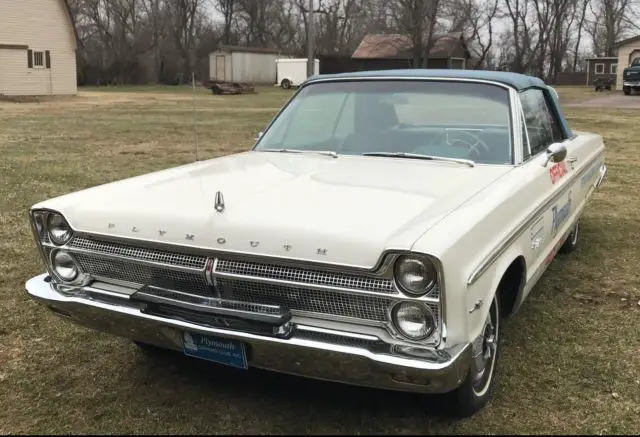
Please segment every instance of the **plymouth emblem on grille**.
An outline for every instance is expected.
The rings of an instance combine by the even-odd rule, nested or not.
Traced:
[[[219,212],[223,212],[225,208],[225,205],[223,195],[221,191],[217,191],[215,197],[215,201],[214,206],[216,211]]]

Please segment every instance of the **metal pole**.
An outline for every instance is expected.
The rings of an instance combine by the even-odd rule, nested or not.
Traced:
[[[192,82],[193,104],[193,125],[194,129],[195,149],[196,161],[199,161],[198,133],[197,129],[196,110],[196,93],[195,76],[195,72],[192,72]]]
[[[314,23],[314,13],[313,9],[314,5],[314,0],[309,0],[308,10],[307,37],[308,42],[307,55],[307,77],[314,75],[315,66],[314,57],[314,50],[315,52],[314,44],[315,40]]]

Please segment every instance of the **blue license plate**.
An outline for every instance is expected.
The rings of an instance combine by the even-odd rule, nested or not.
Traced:
[[[183,332],[182,338],[183,350],[185,355],[210,361],[225,365],[243,369],[248,369],[246,354],[245,344],[238,341],[209,336],[196,333]]]

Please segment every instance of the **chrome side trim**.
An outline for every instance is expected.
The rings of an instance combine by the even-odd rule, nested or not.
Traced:
[[[573,182],[587,172],[593,164],[604,157],[604,151],[590,160],[580,172],[576,172],[571,175],[567,181],[566,185],[559,191],[551,194],[544,203],[529,214],[522,223],[518,226],[505,237],[474,270],[467,280],[467,286],[474,284],[506,250],[524,231],[530,227],[540,214],[549,208],[561,197],[568,191],[573,188]]]

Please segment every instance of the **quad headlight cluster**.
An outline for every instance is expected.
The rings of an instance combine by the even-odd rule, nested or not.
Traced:
[[[436,267],[429,257],[417,254],[399,256],[396,260],[394,266],[394,277],[398,288],[406,295],[412,298],[417,298],[427,295],[438,284],[438,272]],[[437,330],[437,319],[432,310],[425,302],[418,300],[404,300],[395,303],[390,309],[389,314],[392,324],[399,333],[406,338],[413,341],[419,341],[431,337]]]
[[[66,219],[59,213],[51,211],[37,210],[32,213],[32,218],[34,230],[39,244],[43,249],[44,260],[49,270],[59,281],[70,284],[75,284],[81,282],[84,278],[81,268],[76,260],[70,252],[61,247],[67,244],[73,236],[73,231]]]

